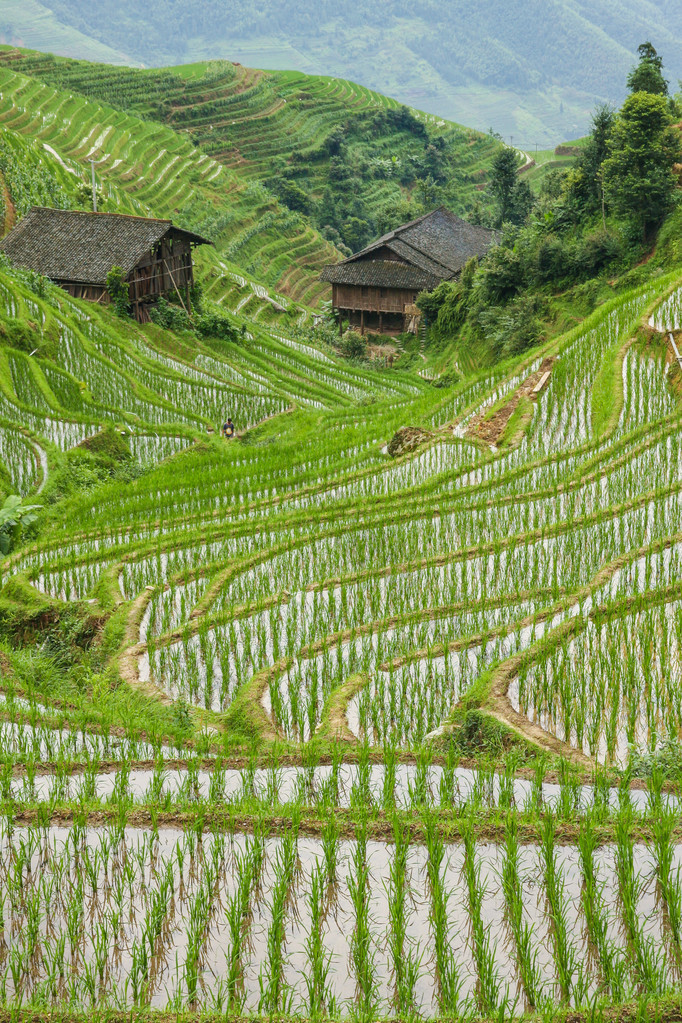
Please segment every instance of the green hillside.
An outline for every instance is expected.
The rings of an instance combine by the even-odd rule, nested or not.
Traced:
[[[180,69],[146,72],[51,58],[9,50],[0,60],[7,67],[64,91],[76,91],[93,102],[104,101],[130,113],[166,124],[247,183],[264,184],[284,205],[301,214],[333,242],[356,249],[383,232],[442,202],[467,216],[480,201],[492,158],[499,150],[498,140],[407,108],[352,83],[294,73],[264,73],[225,62],[193,65]],[[313,244],[300,255],[309,256],[312,267],[318,264]]]
[[[471,166],[458,145],[467,130],[426,122],[349,84],[214,66],[132,74],[6,52],[0,71],[0,191],[5,228],[34,203],[87,208],[89,157],[94,158],[104,208],[166,215],[212,234],[217,246],[201,254],[194,312],[161,302],[145,326],[109,306],[75,300],[47,280],[0,257],[0,1017],[8,1023],[215,1023],[240,1020],[330,1023],[473,1023],[673,1023],[680,1015],[682,948],[682,219],[673,164],[680,147],[665,98],[637,92],[624,113],[659,111],[667,177],[659,221],[639,223],[585,170],[598,155],[599,118],[569,177],[553,175],[567,154],[542,154],[536,167],[519,176],[517,153],[470,132]],[[503,243],[425,300],[440,306],[427,331],[356,353],[326,321],[311,326],[318,262],[337,253],[311,221],[340,167],[366,157],[359,124],[394,110],[393,153],[407,163],[418,123],[445,140],[446,190],[472,204],[470,175],[496,160],[495,188],[479,193],[504,222]],[[268,189],[285,179],[308,185],[311,209],[293,212]],[[368,216],[377,216],[395,181],[366,176]],[[341,123],[345,160],[312,155]],[[547,332],[517,334],[540,314],[542,300],[555,317]],[[281,177],[299,152],[309,178]],[[413,185],[402,184],[393,201],[414,202]],[[228,414],[238,427],[233,440],[219,434]],[[625,123],[622,110],[609,129],[614,139]],[[603,157],[601,182],[618,174]],[[498,346],[503,320],[517,319]]]
[[[147,1018],[222,1019],[225,1001],[264,1020],[281,1011],[306,1020],[321,1001],[343,1020],[416,1002],[425,1020],[450,1012],[510,1019],[509,994],[590,1019],[646,992],[660,1019],[680,994],[664,945],[627,912],[663,875],[668,893],[648,911],[648,925],[662,930],[678,895],[676,810],[665,810],[661,770],[679,770],[679,701],[676,665],[680,598],[679,405],[662,335],[640,325],[680,326],[680,271],[631,291],[555,342],[452,389],[431,388],[416,375],[342,365],[334,355],[253,326],[250,337],[229,341],[139,327],[7,269],[0,271],[0,441],[4,486],[43,508],[3,565],[1,683],[3,715],[0,885],[17,925],[5,930],[4,1002],[17,1019],[48,1019],[65,1008],[78,1021],[125,1006]],[[517,446],[493,452],[471,430],[487,407],[507,402],[555,356],[551,377]],[[419,451],[393,461],[382,445],[406,421],[429,429]],[[240,441],[225,442],[207,433],[228,407],[241,427],[276,414]],[[578,965],[596,919],[630,921]],[[563,936],[539,960],[540,936],[524,929],[523,911]],[[413,920],[408,939],[398,918],[368,911],[385,894]],[[293,963],[349,962],[308,985]],[[621,971],[595,1002],[588,990],[616,962]],[[515,926],[518,955],[485,935]],[[438,915],[467,925],[448,939],[431,924]],[[300,936],[302,913],[318,920],[315,946]],[[429,867],[411,872],[407,900],[399,856]],[[608,404],[607,428],[596,429],[596,397]],[[649,634],[660,644],[648,662],[640,643]],[[437,975],[418,966],[427,955],[439,963]],[[437,980],[457,968],[455,991]],[[646,792],[631,786],[632,774],[648,777]],[[597,868],[602,889],[588,888]]]
[[[95,55],[93,47],[105,46],[127,55],[127,61],[155,66],[223,58],[262,68],[284,68],[350,79],[444,118],[511,135],[526,149],[537,142],[544,148],[585,133],[596,101],[622,102],[623,83],[640,41],[649,38],[663,55],[674,84],[682,75],[681,49],[682,19],[678,6],[665,0],[597,0],[591,4],[566,0],[443,0],[390,0],[374,7],[351,0],[340,3],[302,1],[293,6],[278,0],[243,0],[227,5],[211,0],[152,0],[143,7],[128,0],[119,0],[114,18],[107,0],[52,0],[40,19],[35,12],[42,6],[34,0],[29,4],[3,6],[4,34],[6,41],[88,59],[112,59]],[[48,18],[59,23],[60,31],[46,42],[43,24]]]

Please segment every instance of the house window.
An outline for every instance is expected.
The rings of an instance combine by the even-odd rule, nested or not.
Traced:
[[[368,295],[368,286],[362,286],[361,291],[362,296],[364,297]]]
[[[386,289],[382,287],[381,289],[380,287],[380,296],[381,298],[385,298],[386,294]]]

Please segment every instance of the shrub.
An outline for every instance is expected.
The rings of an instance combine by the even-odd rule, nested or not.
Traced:
[[[426,317],[429,323],[435,323],[441,309],[452,292],[457,290],[457,285],[446,281],[439,284],[433,291],[424,291],[419,294],[416,301],[417,306]]]
[[[547,312],[545,300],[538,295],[524,295],[512,304],[502,307],[490,307],[479,310],[478,321],[497,357],[518,355],[543,340],[543,328],[540,317]]]
[[[56,297],[61,290],[46,277],[33,270],[13,266],[6,254],[0,252],[0,269],[11,276],[38,297],[44,300],[53,306],[57,305]]]
[[[35,326],[30,325],[25,321],[14,319],[6,320],[0,317],[0,344],[30,353],[40,344],[41,336],[39,329]]]
[[[125,317],[128,315],[129,305],[129,288],[122,267],[113,265],[107,275],[106,284],[108,293],[115,311],[118,316]]]
[[[542,284],[564,279],[571,273],[572,265],[569,248],[555,235],[550,235],[541,239],[534,254],[532,269],[533,275],[538,282]]]
[[[336,125],[327,136],[323,144],[326,151],[329,156],[336,156],[340,155],[345,144],[346,138],[346,132],[342,125]]]
[[[289,209],[306,214],[310,212],[311,206],[311,201],[309,195],[294,181],[282,178],[278,181],[273,183],[273,190],[282,203],[284,203]]]
[[[619,236],[611,232],[601,229],[587,235],[577,246],[574,256],[574,262],[575,276],[582,279],[593,277],[611,263],[623,257],[624,251],[622,240]]]
[[[477,287],[484,302],[496,303],[510,299],[523,287],[525,275],[523,265],[518,253],[514,250],[501,246],[497,246],[490,251],[477,276]]]
[[[17,495],[9,495],[0,509],[0,553],[6,556],[24,529],[36,519],[38,510],[43,506],[39,505],[28,505],[23,503],[23,499]]]
[[[342,354],[348,358],[363,358],[366,354],[366,339],[357,331],[349,328],[344,333],[341,339],[340,348]]]
[[[211,311],[195,317],[194,324],[196,332],[202,337],[212,337],[227,341],[238,342],[243,336],[228,317],[224,314],[216,311]]]
[[[630,768],[633,774],[639,777],[650,777],[654,771],[660,771],[666,779],[679,779],[682,775],[682,745],[678,739],[669,737],[664,739],[654,752],[640,750],[633,747],[630,752]]]
[[[81,442],[79,446],[94,455],[98,455],[113,461],[126,461],[132,458],[130,448],[121,433],[108,424],[104,429]]]
[[[186,311],[180,307],[168,302],[164,299],[160,298],[157,304],[150,308],[150,317],[152,322],[163,328],[177,332],[191,329],[191,324],[190,319]]]

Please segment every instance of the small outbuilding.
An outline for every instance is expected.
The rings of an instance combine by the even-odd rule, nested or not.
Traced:
[[[129,299],[133,314],[141,323],[149,320],[149,306],[163,295],[177,295],[188,306],[190,288],[193,282],[192,246],[211,243],[199,235],[174,226],[172,221],[110,213],[98,213],[33,207],[0,243],[0,247],[15,265],[34,270],[47,277],[75,297],[108,303],[107,276],[113,266],[121,267],[129,289]]]
[[[467,222],[442,207],[385,234],[368,247],[336,264],[325,266],[319,278],[332,284],[332,304],[341,328],[344,322],[364,333],[368,330],[394,335],[416,327],[414,303],[419,292],[432,290],[443,281],[456,279],[470,258],[481,258],[497,240],[496,232]]]

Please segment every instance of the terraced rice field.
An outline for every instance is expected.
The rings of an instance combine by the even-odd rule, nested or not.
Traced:
[[[398,101],[345,79],[308,75],[293,71],[264,72],[222,60],[162,71],[139,72],[131,69],[49,58],[44,55],[13,51],[0,58],[6,65],[62,88],[73,89],[92,99],[103,99],[121,109],[138,110],[147,117],[164,118],[169,125],[190,133],[207,152],[250,177],[270,177],[274,161],[296,150],[300,159],[320,160],[318,149],[331,129],[356,114],[399,108]],[[494,151],[494,144],[482,134],[416,110],[421,119],[447,137],[461,136],[469,151],[462,163],[473,170],[481,170]]]
[[[682,931],[680,797],[648,763],[681,740],[682,514],[679,378],[667,335],[679,336],[682,288],[677,274],[616,298],[568,334],[525,356],[443,390],[406,371],[355,367],[283,330],[252,321],[240,343],[204,344],[136,325],[50,290],[42,297],[2,270],[0,313],[39,325],[54,347],[30,354],[4,345],[0,359],[0,460],[14,491],[34,495],[73,446],[113,424],[144,471],[125,485],[105,484],[49,505],[36,536],[2,562],[2,598],[44,622],[95,621],[99,670],[79,673],[68,700],[56,686],[57,658],[14,650],[0,654],[0,994],[5,1004],[41,1013],[65,1009],[84,1019],[99,1009],[343,1019],[497,1017],[575,1008],[586,1014],[608,1004],[679,993]],[[473,426],[508,399],[551,356],[552,370],[526,430],[498,451],[481,442]],[[391,460],[384,445],[405,423],[429,430],[417,451]],[[212,433],[229,411],[247,438],[226,443]]]

